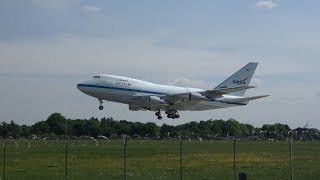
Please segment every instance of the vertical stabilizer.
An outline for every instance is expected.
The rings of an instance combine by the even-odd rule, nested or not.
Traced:
[[[250,62],[223,82],[214,89],[218,89],[229,88],[243,86],[248,86],[254,73],[258,63],[252,62]],[[246,90],[243,90],[235,92],[229,94],[231,95],[240,96],[244,96]]]

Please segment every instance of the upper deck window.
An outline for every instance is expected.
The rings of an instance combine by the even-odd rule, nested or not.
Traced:
[[[100,78],[100,76],[95,76],[92,78]]]

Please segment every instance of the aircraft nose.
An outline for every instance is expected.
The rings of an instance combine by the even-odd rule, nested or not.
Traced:
[[[87,81],[81,82],[76,85],[77,89],[78,89],[82,92],[84,92],[84,93],[88,91],[88,86],[89,86],[94,83],[90,80]]]
[[[76,85],[77,89],[81,91],[82,91],[81,83],[80,83]]]
[[[83,82],[79,83],[76,85],[77,89],[78,89],[83,92],[85,88],[85,85],[89,82],[85,81],[87,82]]]

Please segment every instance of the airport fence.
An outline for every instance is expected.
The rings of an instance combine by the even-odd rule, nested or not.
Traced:
[[[0,155],[2,159],[0,164],[1,170],[1,179],[17,179],[21,180],[48,179],[98,179],[219,179],[239,179],[239,175],[248,179],[292,179],[320,179],[320,142],[294,142],[292,148],[292,161],[290,161],[290,144],[286,142],[271,142],[224,140],[225,141],[207,140],[175,139],[165,140],[143,139],[100,139],[88,138],[75,140],[37,139],[32,140],[24,139],[1,139],[0,142],[3,146]]]

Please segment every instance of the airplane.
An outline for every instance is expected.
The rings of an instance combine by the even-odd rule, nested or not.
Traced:
[[[248,105],[249,101],[270,96],[268,95],[251,96],[245,97],[244,95],[247,89],[255,88],[255,86],[248,86],[258,64],[254,62],[250,62],[216,87],[212,89],[206,90],[195,88],[173,86],[157,84],[145,81],[127,77],[112,75],[108,75],[104,74],[96,75],[91,79],[77,84],[77,88],[82,92],[97,99],[100,103],[99,110],[103,110],[103,100],[126,104],[128,104],[131,111],[154,111],[158,119],[162,119],[161,111],[164,111],[168,118],[175,119],[180,117],[178,111],[199,111]]]

